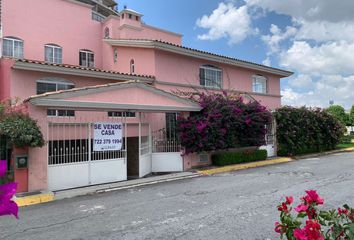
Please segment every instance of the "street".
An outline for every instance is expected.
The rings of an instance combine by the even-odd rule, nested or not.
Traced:
[[[20,220],[10,217],[0,217],[0,240],[6,240],[52,240],[57,239],[66,240],[73,239],[77,240],[116,239],[188,239],[192,240],[203,239],[278,239],[274,231],[274,223],[278,218],[279,214],[276,207],[284,196],[292,195],[295,199],[295,204],[299,203],[299,199],[307,189],[315,189],[325,200],[325,208],[334,208],[346,203],[354,207],[354,152],[301,160],[283,164],[245,170],[235,172],[165,183],[96,195],[67,199],[20,209]]]

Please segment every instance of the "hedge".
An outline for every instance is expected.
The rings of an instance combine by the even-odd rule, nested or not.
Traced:
[[[212,161],[213,165],[220,166],[242,163],[264,160],[267,158],[267,151],[265,150],[255,150],[251,151],[233,152],[226,152],[212,155]]]
[[[274,114],[277,124],[276,133],[277,131],[278,155],[281,156],[290,156],[323,151],[335,149],[336,145],[340,142],[345,130],[344,126],[337,118],[323,110],[318,108],[307,108],[305,107],[297,108],[286,106],[276,110]]]

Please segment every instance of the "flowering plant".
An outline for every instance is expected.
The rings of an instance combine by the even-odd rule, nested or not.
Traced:
[[[245,102],[242,96],[223,94],[211,94],[199,93],[195,99],[203,109],[200,112],[191,114],[191,116],[187,117],[180,116],[177,123],[177,129],[180,141],[185,150],[185,154],[196,152],[198,153],[239,147],[260,146],[265,144],[265,135],[267,132],[266,125],[270,124],[272,117],[269,111],[257,101],[253,101]]]
[[[9,215],[14,215],[17,219],[18,217],[18,207],[17,205],[12,199],[15,193],[16,193],[17,183],[6,183],[8,184],[0,185],[0,216]],[[4,176],[6,174],[7,164],[6,160],[0,160],[0,177]]]
[[[317,207],[324,204],[324,200],[319,196],[315,190],[306,190],[306,195],[301,198],[300,197],[301,203],[293,209],[292,205],[294,200],[292,196],[286,197],[285,201],[278,205],[278,211],[280,211],[280,222],[275,222],[275,231],[280,234],[280,239],[297,240],[326,240],[354,239],[354,209],[349,207],[348,205],[343,205],[343,208],[338,208],[337,210],[321,211]],[[293,210],[297,213],[295,215],[291,214]]]

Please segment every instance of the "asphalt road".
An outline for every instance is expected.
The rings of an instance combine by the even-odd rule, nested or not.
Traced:
[[[219,239],[277,239],[277,235],[273,231],[274,223],[278,218],[276,207],[281,198],[287,195],[293,195],[297,201],[305,189],[317,189],[320,195],[325,198],[326,208],[332,208],[344,203],[354,206],[354,152],[317,158],[307,159],[284,164],[246,170],[230,173],[178,181],[96,195],[63,200],[21,209],[19,222],[11,217],[0,218],[0,240],[21,239],[25,240],[80,239],[86,240],[97,239],[185,239],[189,240],[206,239],[214,240]]]

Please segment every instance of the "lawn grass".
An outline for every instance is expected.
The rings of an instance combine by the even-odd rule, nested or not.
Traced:
[[[352,142],[353,143],[349,143],[343,144],[345,143],[341,144],[339,144],[335,147],[338,149],[342,149],[347,148],[354,147],[354,143]]]

